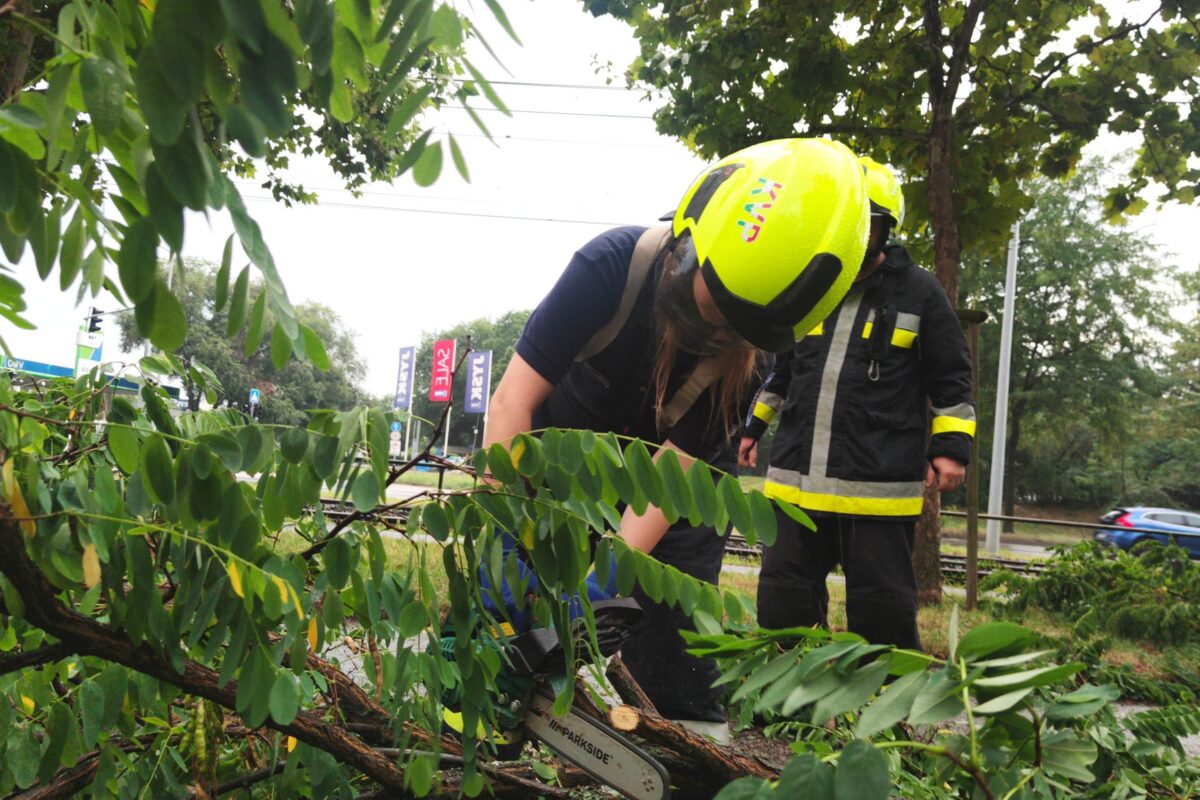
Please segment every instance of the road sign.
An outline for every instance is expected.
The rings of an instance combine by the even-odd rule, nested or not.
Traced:
[[[391,422],[390,427],[390,432],[394,434],[399,434],[402,430],[402,423],[397,420]]]
[[[249,392],[249,403],[252,405],[257,405],[260,403],[261,395],[260,390],[256,388],[252,388]]]

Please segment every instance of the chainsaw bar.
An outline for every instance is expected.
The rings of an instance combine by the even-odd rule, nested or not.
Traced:
[[[539,688],[532,693],[523,721],[526,730],[560,755],[606,785],[614,789],[630,800],[666,800],[669,796],[669,777],[663,766],[649,754],[604,724],[572,708],[565,717],[556,717],[553,710],[554,697]]]

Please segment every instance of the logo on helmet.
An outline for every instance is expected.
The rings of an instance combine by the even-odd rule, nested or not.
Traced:
[[[762,178],[758,178],[756,186],[749,193],[751,198],[757,198],[744,205],[744,210],[753,221],[740,219],[736,222],[742,229],[742,238],[747,243],[751,243],[756,240],[766,222],[766,211],[773,207],[776,196],[776,191],[783,188],[782,184]]]

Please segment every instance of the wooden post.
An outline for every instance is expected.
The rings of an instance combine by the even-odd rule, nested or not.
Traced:
[[[966,609],[972,610],[977,606],[978,594],[978,525],[979,503],[979,453],[978,436],[972,436],[971,441],[970,458],[966,479],[967,484],[966,535],[967,542],[966,571]],[[986,312],[969,309],[958,309],[958,315],[965,325],[972,372],[971,385],[972,402],[978,410],[979,340],[979,325],[988,318]]]

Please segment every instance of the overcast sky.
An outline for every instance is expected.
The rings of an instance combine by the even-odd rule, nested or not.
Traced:
[[[682,146],[657,134],[649,116],[653,108],[636,94],[610,88],[578,89],[498,83],[497,88],[515,115],[510,119],[494,112],[482,115],[500,144],[499,149],[482,137],[464,112],[449,110],[425,121],[457,136],[465,153],[473,181],[464,183],[447,159],[440,181],[426,190],[404,177],[391,186],[372,186],[358,199],[341,189],[335,176],[315,162],[301,163],[289,174],[320,195],[321,205],[286,209],[253,181],[242,182],[242,191],[274,254],[293,302],[313,300],[329,305],[354,332],[368,371],[363,387],[371,394],[389,394],[395,383],[397,347],[416,343],[423,332],[536,304],[553,283],[576,247],[615,224],[648,224],[674,205],[703,164]],[[499,83],[606,85],[596,63],[615,65],[617,77],[638,51],[627,25],[586,15],[575,0],[509,0],[504,5],[524,45],[518,47],[487,18],[483,4],[477,4],[479,22],[512,76],[481,52],[474,62]],[[74,361],[74,332],[93,301],[86,297],[80,309],[57,289],[57,274],[44,286],[27,258],[19,267],[37,332],[4,330],[4,337],[17,357],[70,366]],[[1133,223],[1176,253],[1200,226],[1200,207],[1178,207],[1146,212]],[[189,215],[184,255],[217,261],[232,226],[224,212],[211,216]],[[116,324],[106,323],[105,360],[118,357]],[[1198,265],[1193,250],[1175,261],[1192,270]],[[107,311],[119,307],[113,298],[103,294],[95,304]],[[1099,149],[1118,149],[1109,141]]]

